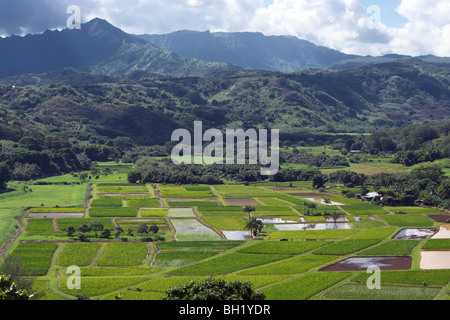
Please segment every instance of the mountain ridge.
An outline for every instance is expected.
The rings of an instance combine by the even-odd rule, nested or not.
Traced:
[[[0,78],[15,76],[30,73],[40,74],[66,68],[73,68],[85,72],[94,72],[105,74],[127,73],[138,69],[146,71],[162,73],[179,76],[201,75],[211,71],[220,70],[235,69],[236,67],[223,63],[205,62],[180,56],[165,49],[161,49],[147,42],[128,34],[112,25],[105,20],[96,18],[82,25],[80,30],[48,30],[41,34],[21,37],[16,36],[0,39]]]
[[[146,40],[158,47],[163,47],[183,56],[209,61],[225,62],[245,68],[287,72],[293,72],[308,68],[326,67],[346,59],[356,58],[356,55],[347,55],[338,51],[321,46],[317,46],[307,41],[291,36],[266,36],[260,32],[237,32],[233,33],[221,32],[202,32],[183,30],[163,35],[136,35],[137,38]]]
[[[135,35],[139,39],[143,39],[161,48],[166,48],[183,56],[201,59],[207,61],[216,61],[229,63],[244,68],[288,72],[294,72],[310,68],[351,69],[355,67],[378,63],[390,62],[401,59],[409,59],[413,58],[435,63],[450,63],[450,58],[428,55],[415,57],[406,55],[390,54],[377,57],[346,54],[323,46],[319,46],[305,40],[300,39],[294,36],[284,35],[279,36],[265,35],[260,32],[220,32],[182,30],[164,34],[147,34]]]
[[[0,39],[0,78],[4,78],[28,74],[40,74],[70,68],[102,75],[115,75],[141,71],[184,77],[201,76],[218,71],[231,71],[239,69],[276,71],[288,73],[313,68],[325,68],[342,70],[367,65],[412,58],[408,56],[391,54],[380,57],[350,55],[291,36],[267,36],[260,32],[204,32],[183,30],[163,35],[131,35],[114,26],[104,19],[96,18],[81,25],[81,30],[48,30],[40,34],[22,36],[13,36]],[[428,55],[415,58],[432,63],[450,63],[450,58]]]

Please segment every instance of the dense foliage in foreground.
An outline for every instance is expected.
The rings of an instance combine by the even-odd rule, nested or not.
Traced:
[[[200,283],[196,283],[193,281],[189,284],[171,288],[166,293],[166,297],[162,298],[162,300],[193,300],[197,301],[202,300],[232,300],[236,301],[241,300],[264,300],[265,296],[262,292],[256,291],[253,290],[251,283],[247,282],[241,282],[237,281],[231,282],[227,282],[223,280],[216,280],[213,278],[209,278]]]

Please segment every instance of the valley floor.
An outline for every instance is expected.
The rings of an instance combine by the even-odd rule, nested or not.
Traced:
[[[450,299],[450,270],[448,255],[450,249],[449,214],[433,208],[419,207],[383,207],[341,196],[343,187],[336,186],[323,192],[312,189],[310,182],[210,185],[170,185],[158,184],[134,185],[127,183],[124,168],[90,183],[65,185],[51,184],[75,179],[69,176],[47,179],[48,185],[33,185],[31,193],[3,195],[1,212],[20,217],[17,224],[18,236],[5,250],[3,257],[20,257],[21,264],[28,270],[39,300],[73,300],[82,295],[94,300],[113,300],[120,296],[127,300],[160,300],[170,287],[214,277],[231,281],[249,281],[270,300],[313,300],[342,299],[347,300]],[[101,222],[103,229],[111,230],[111,235],[103,238],[101,230],[85,232],[86,241],[80,242],[78,232],[71,236],[66,235],[70,225],[76,230],[84,224],[89,226],[94,221]],[[379,266],[381,290],[369,290],[370,274],[366,273],[368,266]],[[245,227],[249,219],[254,217],[264,222],[264,229],[254,238]],[[78,266],[81,273],[80,289],[73,289],[74,277],[70,266]],[[141,225],[157,226],[158,233],[139,233]],[[5,219],[1,227],[14,232]],[[251,206],[255,211],[244,212],[245,206]],[[394,214],[400,210],[407,214]]]

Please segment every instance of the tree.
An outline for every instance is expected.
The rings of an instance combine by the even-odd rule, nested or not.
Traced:
[[[442,169],[442,167],[435,165],[429,165],[427,166],[423,166],[417,167],[411,170],[411,176],[416,179],[429,179],[436,182],[440,181],[440,179],[444,177],[444,173]]]
[[[106,176],[106,177],[112,173],[111,169],[109,167],[104,169],[103,168],[102,174]]]
[[[365,187],[361,187],[359,191],[362,196],[366,196],[369,192],[369,190]]]
[[[336,222],[337,224],[337,220],[342,216],[343,216],[343,213],[337,212],[335,211],[331,213],[331,216],[335,224]]]
[[[325,180],[322,174],[318,174],[314,176],[312,180],[312,187],[316,189],[318,189],[323,188],[325,184]]]
[[[450,179],[447,179],[443,181],[437,189],[437,195],[443,199],[450,199]]]
[[[96,239],[98,236],[97,232],[99,232],[103,231],[104,227],[104,226],[101,222],[95,221],[94,221],[90,223],[90,230],[93,231],[94,231]]]
[[[109,229],[104,229],[102,232],[100,237],[104,239],[109,239],[111,236],[111,230]]]
[[[245,206],[243,210],[243,212],[247,213],[250,220],[250,213],[256,211],[256,209],[250,206]]]
[[[80,173],[78,177],[81,183],[85,183],[88,179],[89,176],[87,172],[84,172]]]
[[[326,205],[325,211],[325,215],[327,214],[328,210],[328,206],[332,203],[330,199],[326,198],[324,198],[323,201]]]
[[[182,285],[177,287],[173,287],[166,292],[166,296],[160,300],[189,300],[193,301],[214,300],[224,301],[225,300],[240,300],[249,301],[264,300],[265,296],[262,292],[254,291],[251,282],[245,282],[236,281],[232,282],[226,282],[223,280],[216,280],[213,278],[209,278],[200,283],[197,283],[193,281],[186,285]]]
[[[31,163],[14,163],[14,168],[12,172],[12,177],[16,180],[22,181],[26,181],[30,180],[39,176],[41,172],[41,170],[38,165],[34,163],[30,164]]]
[[[73,226],[69,226],[66,231],[66,235],[69,237],[73,237],[73,235],[74,235],[76,231]]]
[[[128,173],[127,178],[129,183],[136,183],[141,181],[142,179],[142,174],[138,171],[132,171]]]
[[[0,163],[0,190],[6,188],[6,184],[11,178],[9,167],[4,163]]]
[[[80,226],[77,228],[77,232],[78,231],[82,233],[86,233],[90,231],[90,227],[88,225],[84,224]]]
[[[28,294],[26,290],[19,289],[16,283],[12,281],[10,277],[5,275],[0,275],[0,300],[29,300],[33,296]]]
[[[250,230],[252,234],[252,236],[256,236],[263,228],[263,225],[262,221],[257,219],[258,218],[251,218],[247,223],[245,227],[245,229]]]
[[[78,240],[82,242],[86,241],[87,239],[85,235],[85,234],[80,232],[78,235]]]
[[[158,226],[154,224],[155,225],[150,226],[148,229],[148,231],[156,235],[159,231],[159,227]]]
[[[142,237],[143,237],[149,233],[148,226],[144,224],[142,225],[141,225],[137,228],[136,232]]]
[[[124,231],[121,227],[116,227],[115,230],[115,238],[119,238]]]

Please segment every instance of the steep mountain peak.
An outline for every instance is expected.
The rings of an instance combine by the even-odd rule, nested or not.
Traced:
[[[133,42],[136,42],[136,38],[132,37],[120,29],[114,26],[107,21],[103,19],[99,18],[94,18],[81,26],[81,31],[88,34],[90,36],[102,38],[102,39],[107,38],[113,38],[116,40],[125,40]]]
[[[0,40],[0,78],[32,73],[39,74],[66,68],[72,68],[86,72],[97,72],[103,74],[109,74],[126,73],[138,70],[170,74],[180,76],[193,75],[197,76],[211,71],[222,70],[229,70],[231,66],[221,63],[214,63],[185,58],[174,54],[165,49],[158,48],[145,40],[137,38],[112,25],[104,19],[96,18],[81,25],[81,29],[65,29],[61,31],[48,31],[38,35],[31,35],[21,38],[11,37]]]

